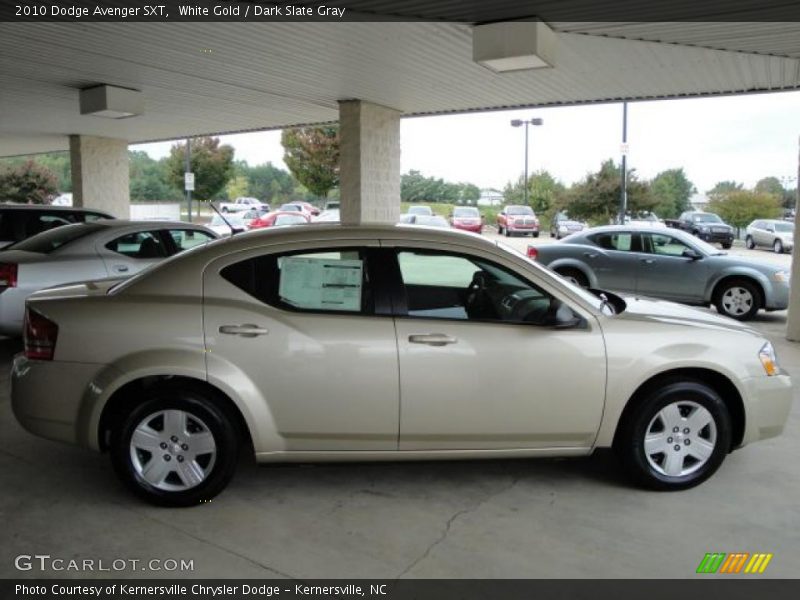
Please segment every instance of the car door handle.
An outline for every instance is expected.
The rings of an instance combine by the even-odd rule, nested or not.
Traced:
[[[241,325],[223,325],[219,327],[219,332],[223,334],[238,335],[244,337],[254,337],[268,334],[268,330],[253,324],[243,324]]]
[[[125,265],[114,265],[112,268],[113,271],[121,273],[127,272],[129,271],[129,267]]]
[[[597,253],[585,252],[583,255],[586,257],[591,258],[595,258],[599,255]]]
[[[409,343],[424,344],[434,346],[443,346],[457,343],[457,339],[453,337],[443,334],[436,333],[434,334],[415,334],[409,335]]]
[[[642,263],[649,264],[653,264],[656,262],[655,259],[640,259]]]

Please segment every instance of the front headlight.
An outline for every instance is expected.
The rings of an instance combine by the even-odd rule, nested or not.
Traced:
[[[790,279],[790,273],[785,270],[781,270],[773,273],[772,278],[774,281],[784,283],[789,283]]]
[[[768,376],[773,376],[778,374],[780,370],[777,359],[777,356],[771,342],[766,342],[759,351],[759,358],[765,371]]]

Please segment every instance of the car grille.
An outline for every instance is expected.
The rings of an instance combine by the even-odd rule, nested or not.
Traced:
[[[517,219],[514,224],[528,226],[536,224],[534,219],[527,218],[523,218],[525,219]]]
[[[713,230],[712,231],[720,233],[723,233],[728,232],[728,229],[723,227],[715,227],[711,229]]]

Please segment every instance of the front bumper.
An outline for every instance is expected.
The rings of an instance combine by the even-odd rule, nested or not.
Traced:
[[[792,400],[792,386],[791,379],[787,374],[783,374],[771,377],[764,376],[754,377],[743,380],[745,409],[745,428],[742,445],[780,435],[784,428],[790,412]]]
[[[734,236],[732,232],[702,232],[702,231],[698,233],[698,237],[707,242],[712,243],[733,244]]]
[[[527,225],[529,224],[513,223],[509,223],[505,226],[509,232],[516,232],[539,233],[539,225],[537,224]]]

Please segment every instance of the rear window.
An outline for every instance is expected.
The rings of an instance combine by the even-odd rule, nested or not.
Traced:
[[[48,254],[76,240],[96,232],[107,228],[107,225],[103,225],[98,223],[81,223],[58,227],[54,229],[40,233],[6,248],[7,249],[19,250],[44,254]]]
[[[532,208],[527,206],[509,206],[506,211],[508,215],[533,215],[534,213]]]
[[[475,208],[467,208],[463,207],[461,208],[455,208],[453,212],[454,218],[479,218],[479,211]]]

